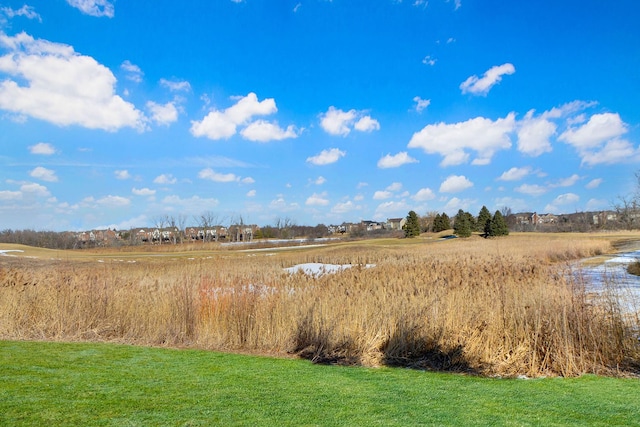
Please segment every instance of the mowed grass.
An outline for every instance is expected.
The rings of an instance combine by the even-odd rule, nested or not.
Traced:
[[[640,381],[636,379],[619,379],[591,376],[527,380],[486,378],[395,368],[373,368],[315,365],[305,360],[236,355],[197,350],[167,349],[92,343],[59,343],[0,341],[0,426],[43,426],[185,426],[212,425],[325,426],[498,425],[524,426],[529,425],[640,425]]]

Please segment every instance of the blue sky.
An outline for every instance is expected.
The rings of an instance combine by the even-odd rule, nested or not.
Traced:
[[[146,2],[121,0],[0,0],[0,229],[79,230],[88,228],[150,226],[159,216],[186,216],[190,223],[203,212],[213,212],[223,224],[241,216],[245,223],[274,224],[278,218],[308,225],[377,220],[435,211],[455,214],[459,208],[477,214],[481,207],[557,214],[610,208],[613,202],[635,190],[634,174],[640,164],[640,25],[640,3],[634,0],[606,1],[382,0],[207,0]]]

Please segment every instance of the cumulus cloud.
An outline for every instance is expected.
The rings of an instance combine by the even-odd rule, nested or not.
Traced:
[[[83,13],[91,16],[98,17],[104,17],[114,18],[114,6],[111,0],[67,0],[67,3],[73,7],[79,9]]]
[[[363,111],[358,111],[354,109],[346,111],[330,106],[327,112],[320,115],[320,124],[324,131],[332,135],[341,136],[346,136],[354,129],[363,132],[370,132],[381,129],[378,121],[372,118]]]
[[[130,205],[131,201],[127,197],[109,195],[95,201],[99,205],[107,207],[122,207]]]
[[[468,93],[476,95],[486,95],[493,86],[501,81],[503,75],[509,75],[515,73],[515,68],[511,63],[507,63],[493,67],[486,71],[481,78],[475,75],[471,76],[466,80],[460,84],[460,88],[463,94]]]
[[[534,157],[540,156],[541,154],[552,151],[550,139],[555,133],[557,128],[556,124],[548,120],[544,117],[533,117],[534,111],[531,109],[519,123],[517,134],[518,139],[517,144],[518,150],[524,154]]]
[[[442,182],[439,191],[442,193],[455,193],[460,192],[472,187],[473,183],[463,175],[451,175]]]
[[[600,184],[604,181],[602,180],[604,179],[598,178],[590,181],[585,187],[585,188],[590,189],[594,189],[600,186]]]
[[[470,155],[468,150],[476,151],[477,155],[471,164],[478,165],[485,165],[490,163],[491,159],[496,151],[511,148],[511,141],[509,135],[515,128],[515,113],[510,113],[504,118],[500,118],[494,121],[483,117],[479,117],[462,122],[450,124],[442,123],[428,125],[418,132],[414,133],[408,145],[409,148],[422,148],[426,154],[439,154],[444,157],[440,166],[449,166],[462,164],[468,162]]]
[[[581,179],[579,175],[575,174],[573,174],[573,175],[567,178],[560,179],[557,183],[553,184],[552,187],[568,187],[572,186],[576,183]]]
[[[169,80],[162,78],[159,82],[161,86],[168,88],[171,92],[186,91],[191,91],[191,86],[188,81],[178,80]]]
[[[49,143],[47,143],[41,142],[29,147],[29,150],[31,154],[42,155],[51,155],[55,154],[56,151],[54,147]]]
[[[324,192],[319,194],[315,193],[312,196],[308,197],[305,203],[308,206],[326,206],[330,204],[329,200],[325,197],[327,196],[326,192]]]
[[[171,195],[163,198],[162,201],[162,205],[166,206],[170,206],[178,212],[183,212],[186,214],[198,215],[214,208],[219,205],[219,200],[214,198],[202,198],[198,196],[194,196],[186,198],[183,198],[177,195]]]
[[[331,214],[344,214],[358,210],[362,209],[362,206],[355,204],[352,200],[348,200],[344,202],[339,202],[334,205],[331,209]]]
[[[531,167],[524,167],[520,168],[514,167],[505,172],[497,179],[504,181],[516,181],[522,179],[531,173]]]
[[[46,197],[50,196],[49,190],[45,186],[35,183],[25,183],[20,186],[20,192],[34,195],[40,197]]]
[[[401,152],[395,155],[388,154],[379,160],[377,164],[378,168],[392,168],[399,167],[405,164],[416,163],[419,161],[409,156],[407,152]]]
[[[151,196],[155,195],[156,191],[148,188],[143,188],[139,189],[135,188],[132,188],[132,192],[134,195],[143,196]]]
[[[580,198],[579,196],[573,193],[568,193],[557,196],[550,204],[545,207],[545,211],[554,213],[558,214],[563,212],[560,211],[564,208],[562,207],[570,206],[574,205],[579,202]]]
[[[426,65],[433,66],[436,64],[437,60],[438,59],[433,58],[429,55],[428,55],[423,58],[422,63]]]
[[[92,129],[101,129],[113,132],[124,127],[130,127],[144,131],[146,118],[134,105],[125,101],[115,93],[116,79],[111,71],[91,57],[78,54],[68,45],[41,40],[37,40],[23,32],[12,37],[0,32],[0,44],[10,52],[0,58],[0,71],[11,76],[0,83],[0,108],[9,111],[47,121],[62,126],[77,125]]]
[[[58,178],[55,173],[55,171],[42,167],[38,166],[29,172],[29,175],[34,178],[49,182],[57,182]]]
[[[580,126],[568,129],[560,135],[558,139],[574,147],[582,158],[582,163],[588,165],[621,163],[627,161],[637,161],[640,157],[640,150],[627,141],[620,137],[628,131],[628,127],[617,113],[593,114],[586,123]]]
[[[308,162],[315,165],[324,165],[331,164],[337,162],[340,158],[345,156],[347,152],[342,151],[337,148],[331,148],[333,149],[323,150],[318,155],[309,157],[305,160]]]
[[[292,138],[297,138],[299,134],[294,125],[290,125],[285,129],[280,128],[277,122],[270,122],[263,120],[257,120],[249,125],[240,132],[245,139],[258,142],[266,142],[274,140],[280,140]]]
[[[202,179],[210,180],[216,182],[223,182],[221,183],[234,182],[238,181],[241,179],[233,173],[224,174],[216,172],[212,168],[207,168],[202,170],[198,173],[198,177]]]
[[[373,196],[373,199],[376,200],[384,200],[392,197],[393,195],[394,194],[390,191],[385,190],[383,191],[376,191]]]
[[[115,173],[114,174],[116,178],[117,179],[122,180],[126,180],[132,178],[131,174],[126,170],[117,170],[113,172]]]
[[[178,181],[177,180],[172,174],[162,174],[154,178],[153,182],[157,184],[164,184],[162,185],[169,184],[174,184]]]
[[[178,117],[178,109],[174,102],[169,102],[163,105],[156,103],[152,101],[148,101],[146,105],[151,113],[151,119],[158,124],[161,125],[167,126],[172,123],[177,121]]]
[[[267,116],[277,112],[276,102],[272,97],[259,102],[256,94],[252,92],[246,96],[237,98],[237,103],[224,110],[212,110],[200,121],[192,121],[191,132],[196,137],[204,136],[213,140],[227,139],[236,134],[238,126],[247,126],[240,132],[244,138],[254,141],[264,142],[288,138],[296,138],[298,134],[294,126],[290,126],[285,130],[279,127],[276,123],[272,123],[262,120],[252,122],[253,116]]]
[[[420,113],[430,105],[431,101],[428,99],[425,100],[418,96],[414,96],[413,101],[417,104],[415,104],[414,108],[416,112]]]
[[[414,195],[412,197],[413,200],[417,202],[421,202],[425,201],[432,200],[436,197],[435,193],[429,188],[422,188]]]
[[[256,190],[251,190],[246,193],[246,197],[255,197],[257,193]]]

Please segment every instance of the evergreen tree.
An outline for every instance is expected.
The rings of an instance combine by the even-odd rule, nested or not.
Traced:
[[[442,231],[441,228],[442,218],[441,220],[441,216],[438,212],[435,217],[432,226],[432,231],[437,233],[438,232]]]
[[[486,234],[487,230],[487,224],[491,221],[492,217],[490,212],[487,208],[487,207],[483,205],[478,215],[477,224],[477,231],[482,232]]]
[[[470,237],[472,233],[471,224],[469,220],[469,214],[460,209],[455,217],[454,222],[454,233],[460,237]]]
[[[441,231],[452,229],[449,216],[445,213],[443,211],[443,213],[441,216],[441,221],[442,229]]]
[[[419,218],[416,212],[412,210],[408,214],[406,218],[406,222],[403,228],[405,232],[405,237],[411,238],[420,235],[420,225]]]
[[[486,236],[491,237],[501,236],[505,236],[509,234],[509,231],[505,220],[503,216],[500,211],[496,211],[492,219],[487,225],[485,232]]]

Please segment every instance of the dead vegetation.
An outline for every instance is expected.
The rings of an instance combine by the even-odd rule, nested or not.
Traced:
[[[428,239],[403,245],[396,241],[364,242],[293,251],[262,251],[243,253],[226,250],[200,256],[134,259],[107,259],[103,262],[74,261],[0,260],[0,338],[10,339],[115,341],[134,344],[188,347],[282,355],[295,354],[318,362],[356,364],[370,366],[389,365],[505,376],[579,375],[584,373],[617,374],[633,371],[639,362],[638,321],[624,314],[614,297],[596,299],[564,272],[569,261],[610,251],[609,240],[579,236],[543,236],[514,235],[504,239],[487,240],[478,238],[437,242]],[[355,265],[340,273],[314,278],[301,273],[289,275],[282,268],[309,262]],[[363,268],[367,264],[376,264],[376,268]]]

